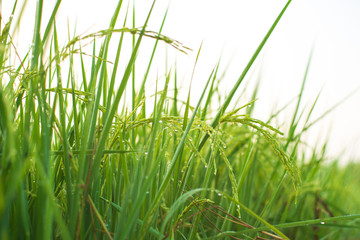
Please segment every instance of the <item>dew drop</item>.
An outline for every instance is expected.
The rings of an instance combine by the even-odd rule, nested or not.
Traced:
[[[325,222],[320,222],[320,224],[325,224]]]
[[[205,165],[206,170],[208,167],[208,165]]]
[[[164,121],[160,120],[159,119],[159,123],[162,123]]]
[[[148,155],[148,152],[145,152],[144,155]]]
[[[222,194],[220,193],[218,193],[218,196],[222,196]]]

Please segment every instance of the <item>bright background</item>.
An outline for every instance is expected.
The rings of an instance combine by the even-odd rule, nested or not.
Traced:
[[[300,109],[309,109],[321,91],[320,97],[314,111],[312,120],[317,118],[360,86],[360,0],[296,0],[293,1],[246,78],[240,90],[247,86],[249,101],[254,85],[261,78],[255,117],[265,120],[274,112],[296,97],[299,92],[308,59],[312,48],[314,53],[305,89],[303,104]],[[200,59],[194,75],[192,97],[196,103],[199,88],[202,88],[211,70],[221,57],[222,71],[228,65],[222,90],[225,94],[235,82],[258,45],[287,1],[281,0],[225,0],[221,1],[209,0],[158,0],[148,26],[148,30],[158,31],[167,8],[169,8],[163,34],[179,41],[194,50],[186,55],[162,44],[155,61],[153,74],[164,73],[166,54],[169,67],[173,67],[175,62],[184,87],[184,97],[187,93],[187,88],[198,49],[203,41]],[[323,120],[309,130],[303,139],[314,146],[320,146],[326,140],[329,157],[341,156],[343,161],[360,157],[360,128],[359,124],[360,114],[360,91],[356,91],[352,96],[345,101]],[[59,10],[57,21],[58,30],[64,43],[68,37],[68,25],[72,35],[76,28],[76,34],[88,33],[107,28],[118,1],[110,0],[63,0]],[[21,25],[20,33],[15,34],[14,40],[20,53],[26,52],[31,43],[36,1],[29,0],[23,15],[28,25]],[[152,1],[148,0],[135,0],[136,27],[141,27],[145,20]],[[291,122],[291,113],[295,106],[291,106],[274,124],[285,132],[287,123]],[[2,2],[2,28],[9,17],[12,1]],[[44,1],[44,20],[49,17],[55,1]],[[128,2],[124,1],[118,28],[122,27],[122,23]],[[154,41],[148,38],[144,43],[145,51],[148,46],[151,52]],[[131,9],[127,26],[132,28]]]

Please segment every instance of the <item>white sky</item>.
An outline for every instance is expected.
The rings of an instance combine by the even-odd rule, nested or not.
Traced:
[[[313,46],[314,52],[303,100],[303,107],[309,108],[321,90],[320,100],[314,111],[314,119],[335,104],[349,93],[360,86],[360,0],[294,0],[263,50],[244,83],[249,85],[248,97],[251,96],[252,87],[261,71],[261,81],[255,116],[266,121],[270,114],[281,107],[298,94],[309,55]],[[202,88],[210,72],[221,56],[223,69],[228,62],[232,61],[226,73],[223,92],[229,91],[265,34],[287,1],[283,0],[225,0],[221,1],[209,0],[158,0],[149,25],[148,29],[158,31],[162,21],[166,8],[170,6],[163,34],[179,41],[195,50],[187,55],[178,53],[171,48],[167,49],[169,66],[173,65],[176,59],[179,74],[185,83],[189,81],[197,50],[203,40],[203,46],[194,80],[193,100],[197,101],[197,89]],[[323,121],[316,125],[305,137],[312,144],[323,141],[325,137],[329,137],[328,146],[329,156],[335,156],[345,151],[344,157],[360,157],[360,127],[358,123],[360,116],[360,91],[358,91]],[[57,20],[59,31],[66,31],[68,20],[71,32],[76,28],[77,33],[90,33],[108,26],[117,2],[112,0],[63,0]],[[17,38],[20,46],[25,37],[31,42],[36,0],[29,0],[25,16],[29,25],[21,27],[21,34]],[[136,0],[136,27],[142,26],[152,1],[148,0]],[[290,122],[292,108],[275,123],[283,131],[287,131],[284,122]],[[160,49],[157,60],[158,65],[154,64],[155,73],[164,69],[165,51]],[[44,11],[44,19],[49,17],[54,0],[45,2]],[[9,1],[3,3],[2,16],[6,20],[9,15]],[[122,19],[125,13],[128,2],[124,0],[123,8],[120,13]],[[149,40],[145,44],[151,51],[154,41]],[[129,18],[127,27],[133,26]],[[67,33],[63,32],[63,39],[67,39]],[[118,27],[123,26],[120,20]],[[28,48],[30,43],[23,48]]]

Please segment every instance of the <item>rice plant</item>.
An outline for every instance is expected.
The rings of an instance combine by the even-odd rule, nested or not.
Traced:
[[[168,69],[156,79],[148,79],[158,45],[168,45],[185,54],[192,49],[161,33],[167,14],[157,32],[146,28],[156,2],[152,4],[143,27],[128,26],[128,9],[119,1],[108,28],[92,33],[72,36],[64,46],[59,43],[56,17],[61,1],[56,2],[49,19],[43,19],[43,0],[38,0],[31,48],[25,55],[19,54],[12,37],[22,22],[21,12],[15,21],[13,16],[24,7],[15,2],[10,19],[1,19],[0,75],[0,239],[356,239],[360,238],[360,210],[359,165],[354,163],[342,167],[336,162],[326,163],[326,144],[322,154],[315,153],[308,159],[300,149],[302,133],[310,130],[314,122],[309,121],[314,105],[307,113],[299,109],[308,69],[305,70],[304,79],[288,131],[283,133],[271,124],[277,113],[265,120],[252,118],[252,111],[256,102],[256,88],[252,98],[245,102],[235,101],[235,93],[241,91],[243,80],[290,4],[289,0],[273,23],[227,96],[221,96],[218,91],[222,78],[220,63],[210,70],[196,105],[190,105],[191,90],[186,99],[179,99],[178,76],[177,69]],[[152,53],[143,75],[135,74],[137,58],[142,56],[140,46],[145,38],[153,41]],[[122,13],[124,21],[121,28],[115,27]],[[149,81],[155,82],[155,90],[149,93]],[[125,44],[128,38],[133,39],[131,47]],[[116,52],[115,58],[110,57],[109,51]],[[218,99],[224,99],[216,109]]]

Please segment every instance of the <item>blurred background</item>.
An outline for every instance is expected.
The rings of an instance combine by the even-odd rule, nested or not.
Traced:
[[[314,148],[320,151],[323,144],[327,143],[327,155],[331,160],[340,157],[342,162],[352,161],[360,158],[360,110],[359,106],[360,100],[360,52],[360,0],[296,0],[292,2],[239,89],[239,93],[244,90],[242,105],[250,101],[255,86],[260,80],[254,117],[266,121],[272,114],[286,105],[290,104],[272,124],[286,134],[296,103],[295,99],[299,94],[308,60],[312,52],[312,58],[300,109],[304,109],[304,119],[320,93],[320,96],[313,111],[312,120],[316,119],[335,106],[338,106],[322,120],[316,124],[302,137],[310,145],[309,152]],[[199,93],[198,89],[203,87],[211,71],[221,57],[220,72],[225,73],[220,90],[225,96],[236,81],[259,44],[287,1],[281,0],[225,0],[221,1],[209,0],[157,0],[147,30],[158,31],[168,8],[168,12],[162,34],[177,40],[193,50],[184,54],[161,42],[151,72],[153,77],[164,74],[166,70],[176,67],[182,86],[183,99],[186,99],[191,76],[197,53],[202,43],[201,53],[195,72],[192,85],[192,99],[195,104]],[[74,35],[91,33],[108,27],[117,2],[113,0],[98,1],[94,0],[63,0],[60,6],[57,19],[57,25],[60,41],[66,44]],[[22,19],[18,29],[13,34],[13,41],[22,58],[31,46],[36,7],[36,0],[18,1],[18,7],[14,19],[21,13]],[[127,27],[141,27],[153,2],[148,0],[124,1],[117,27],[121,29],[128,8]],[[140,59],[136,66],[139,71],[145,71],[146,66],[141,67],[142,62],[146,65],[154,44],[154,39],[144,39],[140,55],[147,56],[144,60]],[[2,17],[1,29],[10,17],[13,1],[0,1]],[[48,0],[44,2],[43,17],[48,19],[55,4],[55,0]],[[132,18],[135,5],[135,24]],[[131,52],[131,38],[129,38],[129,52]],[[24,2],[26,7],[20,11]]]

